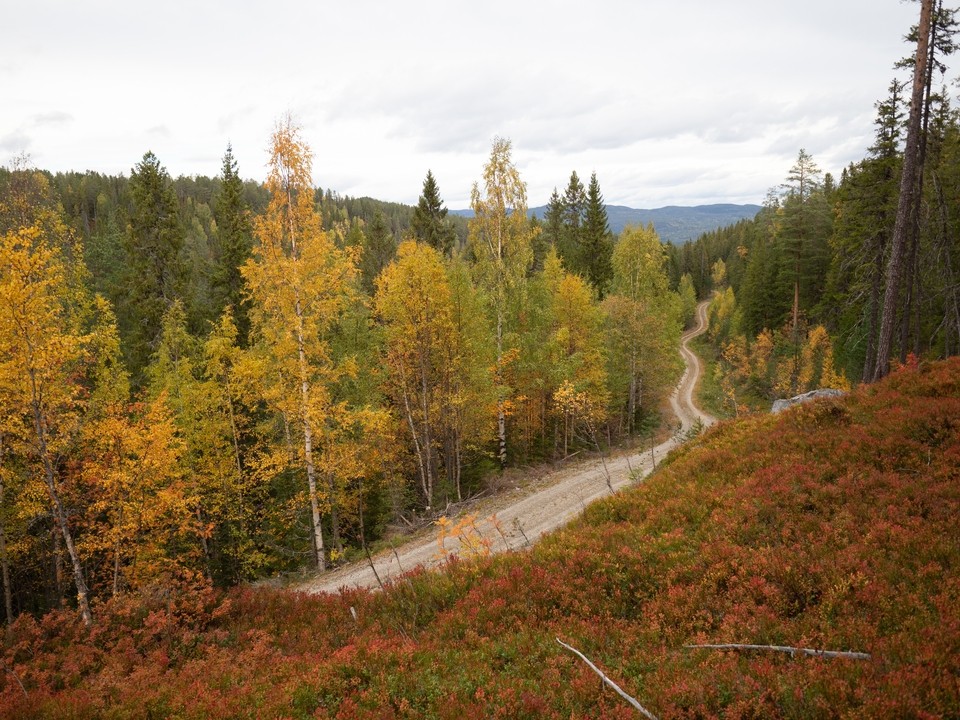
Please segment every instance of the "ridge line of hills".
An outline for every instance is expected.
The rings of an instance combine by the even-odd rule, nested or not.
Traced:
[[[605,205],[612,234],[618,234],[628,225],[645,225],[652,223],[662,241],[677,244],[694,240],[701,235],[755,216],[761,209],[761,205],[720,203],[694,206],[671,205],[652,209],[641,209],[618,205]],[[538,206],[528,209],[528,215],[543,220],[546,212],[546,206]],[[472,209],[451,209],[448,214],[469,218],[473,216]]]

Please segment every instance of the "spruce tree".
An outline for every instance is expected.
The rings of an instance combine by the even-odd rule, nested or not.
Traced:
[[[586,195],[583,185],[575,171],[573,170],[563,197],[563,225],[557,245],[557,250],[565,268],[571,273],[583,275],[585,269],[581,266],[580,247],[580,237],[586,203]]]
[[[545,209],[541,233],[536,240],[534,246],[534,271],[539,272],[543,270],[545,258],[550,247],[556,248],[558,253],[564,226],[564,203],[555,186]]]
[[[130,188],[133,204],[126,240],[128,274],[126,283],[128,290],[123,317],[129,368],[136,385],[142,381],[142,373],[156,347],[164,315],[171,303],[182,295],[184,271],[180,255],[185,235],[180,223],[178,202],[169,175],[152,152],[148,151],[132,170]]]
[[[791,326],[796,343],[801,309],[808,310],[813,307],[822,292],[828,261],[828,240],[830,232],[830,211],[823,189],[822,173],[810,154],[801,148],[796,163],[790,170],[785,184],[779,226],[777,232],[777,244],[781,266],[780,279],[782,292],[792,294]]]
[[[418,240],[431,246],[443,255],[449,257],[452,251],[455,237],[455,231],[446,218],[448,211],[443,205],[437,184],[432,172],[428,170],[423,186],[423,190],[413,214],[411,225],[412,234]]]
[[[218,316],[227,305],[233,307],[240,345],[245,347],[249,332],[249,321],[243,295],[244,283],[240,268],[250,256],[252,244],[252,228],[249,210],[243,194],[243,183],[238,174],[237,164],[232,152],[232,147],[229,143],[223,159],[222,181],[215,205],[215,214],[217,225],[217,247],[218,255],[213,280],[218,306]]]
[[[396,254],[397,246],[396,240],[386,223],[383,213],[379,209],[374,212],[373,220],[365,234],[362,256],[360,263],[361,285],[370,296],[374,293],[376,279],[384,268],[389,264]]]
[[[857,370],[865,382],[872,380],[875,369],[880,307],[883,291],[884,259],[891,240],[896,209],[900,157],[899,150],[903,115],[902,92],[905,85],[895,80],[891,84],[889,98],[877,104],[876,138],[867,158],[844,171],[837,195],[837,219],[832,239],[833,254],[826,293],[822,302],[825,318],[845,336],[851,350],[844,353],[850,374]],[[854,359],[860,367],[855,369],[851,363]]]
[[[583,225],[580,237],[580,264],[601,300],[606,292],[613,275],[611,260],[613,251],[613,244],[608,222],[608,218],[596,174],[593,173],[588,187]]]

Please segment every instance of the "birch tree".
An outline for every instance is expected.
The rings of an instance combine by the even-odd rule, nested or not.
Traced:
[[[528,222],[526,186],[511,158],[510,140],[495,138],[490,157],[484,168],[482,187],[475,183],[471,194],[471,204],[474,214],[469,226],[469,242],[477,262],[477,274],[490,299],[495,328],[496,360],[498,458],[502,467],[508,462],[506,420],[510,405],[511,390],[504,381],[505,363],[517,346],[510,336],[510,307],[523,292],[525,279],[533,260],[532,243],[538,231]]]
[[[76,379],[84,360],[85,338],[72,320],[67,304],[71,296],[62,259],[40,227],[35,226],[9,231],[0,238],[0,375],[13,412],[23,418],[28,434],[31,465],[45,487],[54,519],[65,544],[71,562],[79,609],[86,625],[92,624],[88,587],[61,490],[61,460],[72,440],[81,417],[83,389]]]
[[[423,243],[406,242],[399,247],[397,260],[383,270],[377,282],[376,309],[385,326],[386,338],[386,365],[395,402],[409,429],[416,456],[422,494],[427,507],[432,506],[436,479],[440,468],[438,446],[441,434],[439,424],[445,402],[442,390],[450,385],[445,376],[452,368],[444,362],[444,348],[452,343],[453,328],[450,290],[439,253]]]
[[[274,389],[264,395],[299,431],[302,453],[298,459],[305,473],[316,566],[325,571],[326,565],[321,516],[330,510],[330,496],[318,487],[314,446],[331,405],[330,388],[342,371],[332,360],[327,333],[348,302],[356,270],[355,257],[347,250],[339,249],[322,227],[320,215],[314,208],[314,189],[311,176],[312,152],[289,117],[274,130],[266,187],[272,196],[266,211],[253,222],[257,244],[243,271],[250,295],[253,331],[265,354],[268,375],[263,382]]]

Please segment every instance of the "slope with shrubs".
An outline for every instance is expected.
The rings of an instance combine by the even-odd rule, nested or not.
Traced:
[[[960,358],[942,363],[913,365],[846,398],[719,426],[677,452],[644,484],[588,507],[582,518],[527,552],[452,564],[441,574],[415,573],[383,592],[314,597],[282,591],[247,588],[216,596],[199,581],[183,577],[142,596],[117,599],[100,608],[91,632],[71,613],[19,619],[5,636],[0,714],[9,717],[138,717],[537,718],[636,717],[636,713],[583,664],[555,642],[557,637],[581,650],[658,717],[957,717],[960,709]],[[752,643],[869,652],[870,660],[814,658],[773,653],[684,649],[693,643]]]

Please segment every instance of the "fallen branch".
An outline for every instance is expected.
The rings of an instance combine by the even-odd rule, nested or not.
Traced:
[[[514,528],[518,530],[523,537],[525,541],[526,546],[529,546],[531,544],[529,539],[526,535],[523,528],[522,524],[518,517],[514,517],[512,525],[513,524]]]
[[[13,676],[20,688],[25,698],[29,696],[24,686],[19,677],[12,667],[11,667],[4,658],[3,662],[4,668],[6,672]]]
[[[794,656],[798,653],[817,657],[840,658],[867,660],[872,659],[869,653],[850,651],[835,651],[785,646],[742,644],[701,644],[699,645],[684,645],[684,649],[747,650],[765,650],[786,653]]]
[[[658,720],[657,717],[644,708],[638,701],[624,691],[614,682],[609,678],[581,652],[557,638],[557,642],[562,646],[575,654],[580,658],[599,676],[604,683],[608,685],[636,709],[645,717],[649,720]]]
[[[367,546],[365,542],[363,542],[363,546],[369,566],[372,571],[381,590],[384,590],[384,585],[378,573],[371,555]]]

